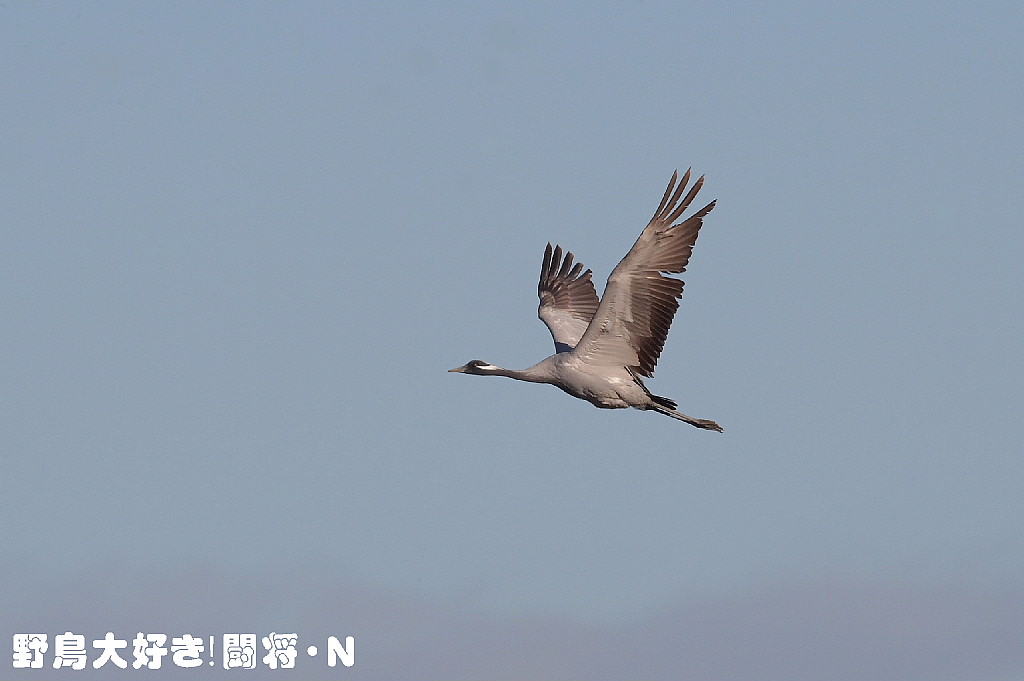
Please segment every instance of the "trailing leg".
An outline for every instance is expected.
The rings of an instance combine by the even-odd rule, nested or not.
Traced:
[[[711,430],[719,432],[724,432],[722,427],[715,422],[710,420],[693,418],[681,413],[677,410],[668,408],[661,405],[656,405],[651,408],[659,413],[686,422],[696,427],[703,429]]]

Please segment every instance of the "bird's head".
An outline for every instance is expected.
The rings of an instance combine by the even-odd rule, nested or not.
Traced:
[[[463,373],[481,375],[493,375],[501,368],[483,361],[474,359],[462,366],[449,370],[449,372]]]

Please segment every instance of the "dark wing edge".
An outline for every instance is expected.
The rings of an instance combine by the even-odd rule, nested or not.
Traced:
[[[563,254],[562,247],[548,243],[544,254],[538,286],[539,307],[538,316],[548,328],[555,343],[557,353],[569,351],[579,342],[599,306],[599,299],[592,280],[592,271],[579,262],[574,263],[574,256],[570,251]]]

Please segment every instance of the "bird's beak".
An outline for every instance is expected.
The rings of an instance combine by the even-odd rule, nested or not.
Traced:
[[[465,373],[466,369],[464,365],[459,367],[455,368],[448,371],[450,373],[454,372],[459,373]]]

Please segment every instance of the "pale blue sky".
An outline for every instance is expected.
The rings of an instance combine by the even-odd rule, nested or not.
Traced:
[[[1024,399],[1021,297],[1024,132],[1024,9],[1020,3],[633,3],[484,5],[469,3],[10,3],[0,7],[0,287],[2,407],[3,630],[127,634],[163,626],[199,634],[295,628],[301,636],[354,635],[371,652],[338,678],[627,678],[749,678],[746,662],[769,678],[934,678],[944,655],[960,661],[947,678],[1024,679],[1024,467],[1018,430]],[[594,270],[598,289],[654,211],[673,169],[707,173],[703,198],[717,198],[686,273],[686,295],[651,388],[726,428],[721,436],[649,413],[601,411],[549,387],[446,374],[473,357],[518,368],[551,353],[549,335],[536,317],[535,283],[545,242],[559,242]],[[685,654],[698,641],[724,645],[761,619],[775,637],[745,656]],[[889,667],[865,624],[905,616]],[[780,651],[802,647],[825,620],[842,632],[796,663]],[[593,662],[614,631],[620,667]],[[422,645],[442,628],[448,637],[432,655]],[[542,641],[511,654],[495,641]],[[984,620],[989,628],[972,638],[957,627]]]

